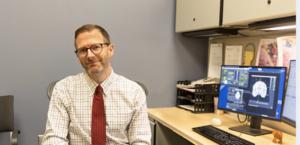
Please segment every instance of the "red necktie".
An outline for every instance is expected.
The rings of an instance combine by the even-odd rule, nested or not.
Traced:
[[[98,85],[95,91],[92,108],[92,122],[91,131],[92,141],[92,145],[105,145],[106,137],[106,124],[104,104],[103,97],[103,90],[101,86],[99,85]]]

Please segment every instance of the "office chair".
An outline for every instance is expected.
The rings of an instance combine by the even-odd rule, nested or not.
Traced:
[[[5,95],[7,96],[0,96],[0,133],[7,132],[11,133],[10,134],[10,144],[13,145],[17,145],[17,135],[21,132],[18,130],[14,130],[14,108],[13,104],[14,96],[10,95]]]
[[[156,124],[153,120],[149,119],[151,131],[152,136],[151,141],[151,145],[155,145],[156,139]],[[149,93],[147,88],[146,85],[145,86],[142,82],[136,81],[135,81],[137,84],[141,86],[145,93],[146,97],[148,97]]]
[[[141,86],[144,91],[146,96],[148,96],[148,92],[147,88],[143,83],[139,81],[135,81],[137,84]]]
[[[47,90],[47,94],[49,101],[51,98],[52,94],[55,84],[60,80],[57,80],[52,82],[48,85]],[[39,134],[38,137],[38,145],[41,145],[42,137],[43,139],[43,134]]]
[[[53,89],[55,85],[59,80],[58,80],[51,82],[48,86],[47,91],[47,95],[49,100],[50,100],[52,95]]]

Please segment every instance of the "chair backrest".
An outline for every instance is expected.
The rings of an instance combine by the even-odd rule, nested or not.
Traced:
[[[14,108],[13,104],[14,96],[10,95],[5,95],[7,96],[0,96],[0,132],[3,131],[13,131],[14,129]]]
[[[52,95],[53,89],[55,85],[58,81],[58,80],[51,82],[48,86],[47,91],[47,95],[49,100],[50,100]]]
[[[142,82],[136,81],[135,82],[141,86],[144,91],[146,95],[147,97],[148,95],[148,90],[146,86],[146,84],[145,86]]]

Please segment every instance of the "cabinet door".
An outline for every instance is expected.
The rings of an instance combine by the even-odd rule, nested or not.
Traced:
[[[213,28],[219,27],[219,22],[220,4],[220,0],[177,0],[176,3],[176,32],[184,32],[197,30]]]
[[[248,24],[257,21],[259,21],[283,17],[292,16],[296,14],[296,0],[224,0],[223,22],[223,26],[242,25]]]

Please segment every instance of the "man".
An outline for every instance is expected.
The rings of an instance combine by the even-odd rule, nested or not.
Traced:
[[[114,47],[110,40],[109,34],[101,27],[96,25],[88,24],[77,29],[75,33],[75,52],[85,72],[72,76],[67,77],[56,84],[53,91],[49,107],[45,133],[42,142],[43,145],[65,145],[69,144],[74,145],[123,145],[127,144],[134,145],[149,145],[151,136],[149,122],[147,113],[146,98],[144,91],[138,84],[124,77],[114,73],[111,64],[111,60],[114,53]]]

